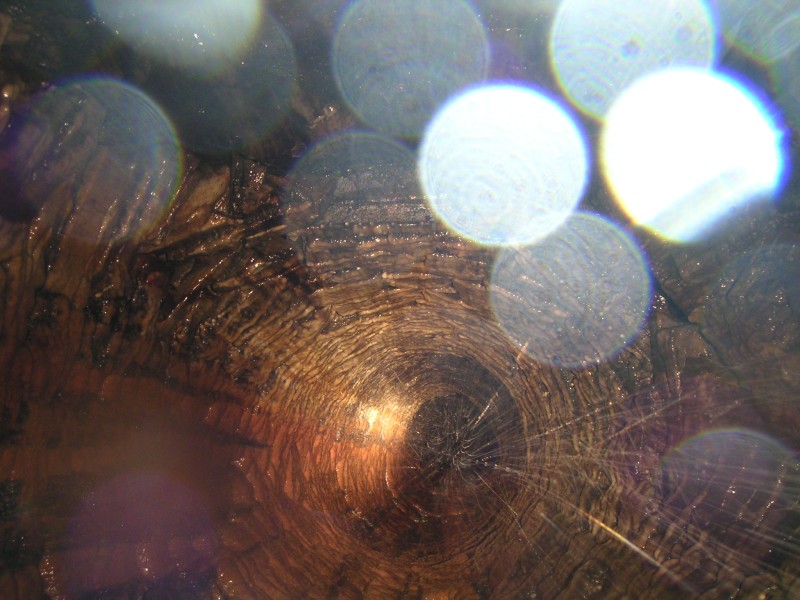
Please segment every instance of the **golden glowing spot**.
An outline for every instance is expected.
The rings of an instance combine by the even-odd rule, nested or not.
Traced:
[[[399,403],[385,400],[379,404],[363,407],[359,412],[359,418],[361,422],[364,434],[369,438],[383,442],[393,442],[401,439],[406,427],[408,407],[404,409]]]

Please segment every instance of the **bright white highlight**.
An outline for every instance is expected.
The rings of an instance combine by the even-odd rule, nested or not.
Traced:
[[[737,205],[772,194],[780,181],[783,165],[781,134],[759,103],[733,80],[703,70],[683,69],[659,72],[637,82],[622,96],[609,112],[602,139],[601,152],[605,175],[618,201],[633,220],[673,241],[692,241]]]
[[[482,25],[468,4],[460,0],[359,0],[348,10],[338,28],[333,45],[332,60],[335,77],[344,99],[363,121],[384,133],[401,137],[419,137],[431,116],[448,97],[462,88],[483,80],[487,72],[489,60],[488,42]]]
[[[569,368],[598,363],[612,358],[638,333],[648,312],[651,292],[649,272],[641,251],[627,233],[615,224],[596,215],[577,213],[555,232],[537,244],[517,249],[507,249],[499,254],[494,267],[490,291],[493,310],[500,326],[520,348],[537,361],[554,366]]]
[[[716,35],[712,20],[702,0],[564,0],[557,13],[551,33],[550,53],[553,69],[560,85],[572,103],[591,116],[602,118],[617,96],[631,83],[648,72],[675,65],[709,67],[715,59]]]
[[[442,221],[457,234],[487,245],[527,244],[543,238],[562,224],[574,210],[583,193],[587,178],[588,160],[583,136],[574,121],[558,104],[534,90],[511,86],[488,86],[470,91],[449,103],[436,116],[424,136],[419,153],[418,168],[421,182],[431,208]]]
[[[205,74],[219,72],[222,68],[233,65],[245,52],[259,26],[262,14],[261,3],[257,0],[142,0],[133,2],[124,0],[91,0],[95,14],[111,29],[115,31],[134,48],[159,60]]]

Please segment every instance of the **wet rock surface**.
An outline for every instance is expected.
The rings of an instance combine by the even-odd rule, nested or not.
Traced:
[[[657,291],[643,332],[612,361],[572,371],[535,363],[502,333],[487,298],[492,251],[468,244],[438,226],[410,180],[390,199],[373,195],[385,173],[368,170],[293,193],[286,178],[295,143],[262,146],[260,156],[205,159],[187,154],[175,199],[162,214],[140,181],[118,177],[101,110],[89,97],[55,133],[20,117],[3,130],[4,164],[15,163],[6,198],[25,209],[0,217],[0,585],[3,598],[574,598],[791,597],[800,593],[798,422],[793,406],[797,394],[798,216],[791,206],[745,218],[726,239],[686,249],[669,246],[636,232],[649,255]],[[609,211],[607,198],[597,191],[583,208]],[[302,143],[316,135],[311,116]]]

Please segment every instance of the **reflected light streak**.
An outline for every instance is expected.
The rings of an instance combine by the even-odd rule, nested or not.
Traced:
[[[192,72],[162,65],[154,65],[145,85],[170,115],[181,135],[185,146],[191,151],[207,155],[224,154],[232,150],[243,150],[266,139],[283,121],[289,111],[296,84],[297,62],[292,42],[280,21],[267,14],[258,23],[258,43],[251,44],[244,55],[221,73],[201,79]]]

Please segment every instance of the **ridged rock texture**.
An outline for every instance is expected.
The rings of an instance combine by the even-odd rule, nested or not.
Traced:
[[[287,191],[287,167],[331,111],[293,108],[293,116],[259,151],[205,159],[187,153],[174,202],[154,220],[145,183],[132,178],[109,189],[106,176],[114,157],[99,107],[89,98],[74,110],[64,106],[60,131],[16,126],[14,110],[3,133],[5,177],[0,246],[0,598],[685,598],[784,598],[800,596],[800,467],[793,450],[799,446],[800,342],[798,323],[799,228],[796,201],[740,221],[730,233],[690,247],[670,246],[635,230],[648,255],[655,282],[652,310],[641,334],[610,362],[570,371],[536,363],[504,335],[493,318],[487,290],[494,253],[449,234],[429,213],[412,177],[395,197],[384,197],[378,169],[301,196]],[[24,91],[37,73],[10,71],[24,44],[54,44],[49,65],[67,63],[54,41],[13,12],[14,23],[3,76]],[[598,182],[584,201],[584,208],[620,216]],[[707,431],[732,432],[723,446],[702,443]],[[304,90],[306,108],[324,104]]]

